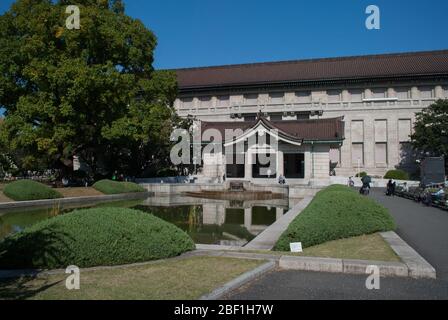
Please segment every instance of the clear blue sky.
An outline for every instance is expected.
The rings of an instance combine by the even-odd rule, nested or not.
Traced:
[[[141,19],[147,27],[154,31],[158,38],[155,66],[159,68],[173,68],[297,59],[380,53],[444,49],[448,49],[448,0],[442,0],[300,0],[125,0],[127,14],[135,18]],[[365,27],[365,8],[372,3],[381,9],[381,30],[368,31]],[[0,14],[8,9],[13,0],[0,0]]]

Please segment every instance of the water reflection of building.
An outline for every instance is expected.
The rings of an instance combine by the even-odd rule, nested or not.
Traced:
[[[289,207],[289,199],[277,199],[244,201],[219,200],[200,198],[188,197],[176,195],[167,197],[149,197],[143,204],[144,206],[155,207],[202,206],[202,224],[219,226],[228,225],[239,225],[244,228],[252,235],[256,236],[281,217],[286,212]]]

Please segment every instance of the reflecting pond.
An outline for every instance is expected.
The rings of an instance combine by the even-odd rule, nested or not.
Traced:
[[[153,214],[164,220],[174,224],[189,234],[196,243],[207,244],[242,245],[250,241],[287,212],[290,206],[288,199],[260,200],[243,201],[237,200],[218,200],[181,196],[151,197],[143,200],[122,201],[96,204],[83,207],[127,207],[132,208]],[[16,211],[4,213],[0,212],[0,239],[12,233],[19,232],[25,228],[39,221],[50,218],[58,214],[65,214],[82,206],[61,208],[55,207],[36,210]]]

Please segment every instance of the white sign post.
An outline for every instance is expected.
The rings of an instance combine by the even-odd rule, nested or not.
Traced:
[[[300,242],[296,242],[298,243],[290,243],[290,248],[291,252],[296,253],[301,253],[303,252],[302,243]]]

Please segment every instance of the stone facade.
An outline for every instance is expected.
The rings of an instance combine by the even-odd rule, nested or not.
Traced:
[[[221,90],[217,93],[209,92],[203,93],[183,92],[175,102],[175,107],[179,115],[183,117],[189,116],[201,121],[236,121],[253,120],[258,112],[262,112],[268,119],[283,120],[310,118],[310,119],[344,117],[345,125],[345,139],[341,147],[328,150],[329,146],[317,146],[313,153],[310,149],[304,152],[307,158],[314,156],[314,174],[319,176],[328,175],[328,164],[330,160],[336,164],[335,171],[337,175],[350,176],[360,171],[365,171],[374,176],[383,176],[389,169],[404,168],[413,171],[413,161],[408,151],[413,125],[417,113],[439,99],[448,99],[448,81],[436,78],[416,81],[405,80],[401,81],[396,80],[385,82],[373,81],[355,85],[346,84],[334,86],[305,87],[303,86],[279,88],[272,90],[268,88],[250,89],[236,91],[229,88],[228,92]],[[313,173],[307,171],[307,177],[311,177]]]

